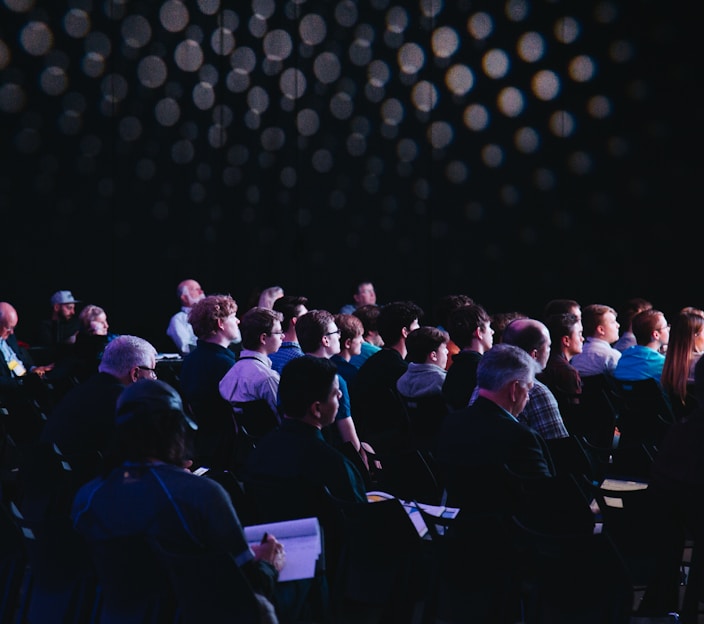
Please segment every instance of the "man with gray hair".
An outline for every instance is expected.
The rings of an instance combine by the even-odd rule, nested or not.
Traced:
[[[54,444],[65,454],[105,454],[109,452],[114,429],[114,415],[117,398],[126,386],[141,379],[156,379],[156,349],[147,340],[131,335],[120,335],[108,343],[103,354],[97,373],[69,391],[49,414],[40,438],[42,442]]]
[[[448,469],[448,495],[452,495],[454,483],[463,489],[474,487],[472,483],[482,479],[483,470],[502,470],[505,464],[515,472],[530,477],[551,476],[549,453],[543,439],[529,426],[519,421],[518,417],[524,410],[530,399],[530,393],[535,383],[535,375],[541,370],[539,364],[528,353],[516,346],[502,343],[494,346],[483,355],[477,370],[477,398],[470,406],[450,413],[446,416],[437,441],[436,459]],[[464,486],[462,479],[455,479],[460,474],[472,473],[473,477]]]
[[[517,346],[501,343],[494,346],[483,355],[477,367],[478,396],[472,405],[446,414],[436,441],[435,467],[447,491],[447,504],[461,509],[452,550],[459,556],[471,556],[471,566],[459,566],[449,575],[445,574],[448,590],[448,614],[460,621],[470,609],[477,621],[512,622],[517,621],[516,611],[520,605],[514,583],[512,563],[517,559],[510,536],[505,528],[518,507],[520,499],[508,470],[534,481],[553,476],[552,463],[547,445],[539,434],[517,419],[530,399],[529,395],[540,367],[534,358]]]

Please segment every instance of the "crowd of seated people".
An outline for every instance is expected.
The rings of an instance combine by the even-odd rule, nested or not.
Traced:
[[[176,480],[199,469],[231,475],[246,494],[248,481],[254,490],[265,477],[285,489],[295,474],[321,491],[295,514],[324,515],[331,557],[343,557],[345,541],[329,512],[327,496],[361,504],[384,470],[384,457],[421,447],[448,502],[468,509],[477,502],[470,473],[485,474],[487,502],[494,496],[488,476],[508,470],[511,476],[553,478],[557,473],[551,453],[552,442],[578,434],[571,423],[591,378],[624,383],[653,378],[671,410],[672,424],[683,422],[699,407],[694,374],[704,348],[704,311],[691,306],[667,315],[642,298],[629,299],[620,316],[610,304],[594,303],[582,306],[573,299],[548,299],[539,319],[522,313],[493,313],[467,295],[446,295],[432,310],[444,310],[442,318],[429,318],[413,299],[377,304],[372,282],[362,281],[342,313],[312,307],[307,296],[287,294],[273,286],[268,299],[243,310],[229,294],[205,294],[196,280],[181,281],[177,290],[183,308],[167,322],[167,334],[181,358],[178,375],[158,384],[158,349],[139,336],[109,333],[106,309],[76,300],[70,291],[59,291],[51,297],[51,317],[41,323],[34,346],[23,340],[16,306],[0,301],[0,393],[2,449],[3,474],[0,493],[4,507],[14,503],[29,516],[49,508],[68,519],[71,507],[66,501],[80,491],[72,512],[78,531],[94,542],[100,531],[119,532],[117,525],[89,526],[104,513],[116,517],[107,499],[99,514],[94,491],[121,501],[124,478],[109,469],[128,466],[135,479],[159,479],[162,463],[168,465],[168,486],[185,498],[200,496],[196,480]],[[287,622],[313,617],[332,622],[339,614],[333,577],[318,586],[275,587],[277,574],[284,564],[282,545],[274,538],[258,550],[214,539],[212,546],[232,553],[245,571],[268,615]],[[91,459],[90,467],[61,491],[62,505],[47,504],[42,465],[52,453]],[[242,455],[238,410],[252,401],[264,401],[278,422]],[[145,417],[167,403],[174,419],[168,445],[132,448],[134,431],[149,436],[155,432],[133,424],[141,401]],[[486,577],[506,586],[485,588],[482,600],[471,591],[461,605],[489,613],[507,598],[520,598],[520,592],[504,574]],[[438,400],[432,442],[412,435],[409,408],[428,397]],[[237,499],[219,485],[210,480],[202,495],[219,508],[225,506],[229,524],[239,530]],[[168,534],[169,539],[211,543],[191,527],[190,513],[177,513],[183,534]],[[131,518],[131,530],[144,531],[138,514],[161,511],[123,509]],[[515,605],[505,602],[501,623],[514,624]],[[501,500],[496,509],[472,510],[480,513],[506,511],[514,502]],[[266,519],[285,519],[287,510],[277,507]],[[41,364],[34,363],[31,346],[41,347]],[[134,395],[128,407],[120,408],[121,397]],[[269,510],[260,489],[258,507]],[[30,412],[38,417],[28,428]]]

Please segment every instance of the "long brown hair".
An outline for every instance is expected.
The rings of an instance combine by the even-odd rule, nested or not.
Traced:
[[[684,406],[687,396],[687,382],[694,349],[695,336],[704,330],[704,312],[698,309],[686,308],[677,315],[672,324],[661,379],[662,388],[669,394],[671,398],[679,400]]]

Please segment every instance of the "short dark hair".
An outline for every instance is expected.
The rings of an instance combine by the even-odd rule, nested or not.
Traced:
[[[241,320],[240,327],[243,348],[251,350],[256,350],[259,346],[259,341],[260,337],[263,333],[270,334],[276,321],[281,321],[282,317],[281,313],[271,309],[262,307],[253,307],[245,313]]]
[[[373,304],[367,304],[355,309],[352,314],[361,320],[364,327],[364,336],[366,337],[371,331],[377,331],[377,320],[380,313],[380,307]]]
[[[406,360],[415,363],[424,363],[429,354],[438,349],[444,343],[449,342],[449,335],[444,331],[432,326],[423,326],[409,333],[406,342],[407,355]]]
[[[446,295],[437,300],[433,310],[436,324],[440,325],[447,329],[449,318],[451,312],[462,306],[468,305],[473,303],[473,299],[467,295],[461,294],[452,294],[450,295]]]
[[[652,308],[643,310],[635,315],[632,320],[632,331],[636,339],[637,345],[647,345],[651,339],[652,333],[657,327],[660,322],[660,319],[664,319],[664,314],[660,311]]]
[[[421,307],[411,301],[395,301],[382,306],[377,321],[378,331],[385,345],[391,346],[397,343],[401,338],[403,328],[409,328],[412,323],[417,320],[420,321],[424,313]]]
[[[279,400],[283,413],[290,418],[300,419],[304,417],[310,405],[316,401],[326,399],[331,390],[334,379],[337,372],[337,366],[331,360],[308,355],[304,355],[290,361],[283,367],[279,384]]]
[[[462,306],[452,311],[449,315],[447,323],[447,329],[452,340],[461,350],[470,344],[476,330],[485,324],[490,324],[491,318],[483,307],[475,303]]]
[[[288,331],[290,328],[292,319],[299,317],[301,308],[302,307],[308,307],[308,298],[304,296],[285,295],[274,300],[273,309],[283,314],[282,327],[283,331]]]
[[[546,319],[553,315],[567,313],[572,311],[572,309],[576,307],[581,309],[580,303],[573,299],[553,299],[548,301],[543,310],[543,318]]]
[[[330,322],[334,322],[334,316],[328,310],[320,310],[314,309],[301,316],[297,322],[296,327],[296,333],[301,348],[304,353],[310,353],[316,351],[321,345],[322,339]]]
[[[573,332],[574,328],[580,321],[579,317],[572,313],[560,313],[551,315],[546,319],[545,324],[549,331],[553,345],[559,350],[560,346],[560,337],[568,336]]]

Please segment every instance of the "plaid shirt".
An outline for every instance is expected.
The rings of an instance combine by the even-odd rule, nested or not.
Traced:
[[[283,341],[278,351],[274,352],[268,356],[272,363],[272,369],[281,374],[283,367],[290,361],[304,355],[298,342]]]
[[[569,436],[560,413],[557,402],[554,396],[544,384],[536,379],[534,385],[529,394],[529,400],[523,412],[518,415],[518,420],[534,429],[545,439],[561,438]]]

